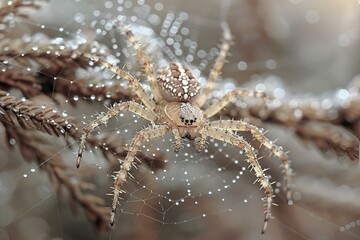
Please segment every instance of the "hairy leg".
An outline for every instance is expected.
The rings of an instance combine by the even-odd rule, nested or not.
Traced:
[[[204,118],[208,118],[214,115],[224,108],[228,103],[235,99],[239,96],[247,96],[259,98],[266,98],[266,93],[262,92],[260,92],[244,89],[237,89],[228,93],[220,99],[209,106],[204,112]]]
[[[182,148],[183,147],[182,144],[180,134],[178,128],[173,128],[172,131],[174,137],[175,143],[174,150],[175,152],[179,152]]]
[[[153,125],[138,132],[132,141],[129,147],[128,152],[126,157],[122,163],[120,161],[120,170],[116,174],[114,182],[113,200],[112,205],[112,210],[110,218],[110,225],[113,226],[114,224],[116,211],[119,200],[119,197],[121,192],[121,188],[123,184],[126,180],[129,172],[133,163],[135,156],[141,143],[141,142],[155,138],[163,136],[170,131],[166,125]]]
[[[206,146],[206,140],[208,136],[208,132],[209,122],[207,122],[198,130],[199,137],[196,137],[194,142],[195,146],[197,152],[202,152]]]
[[[199,97],[196,102],[198,106],[202,107],[208,98],[214,87],[216,81],[221,72],[226,60],[226,56],[230,48],[232,41],[231,33],[229,27],[226,25],[223,26],[224,30],[224,37],[221,44],[220,49],[220,51],[218,57],[217,57],[208,77],[207,82],[202,93]]]
[[[124,79],[128,81],[131,87],[142,102],[147,108],[151,110],[155,109],[156,105],[154,101],[145,90],[137,79],[129,73],[120,69],[117,67],[94,55],[89,54],[79,53],[79,54],[84,56],[88,58],[92,61],[94,61],[105,68],[113,72],[117,75],[118,78],[120,78]]]
[[[265,214],[263,227],[261,233],[264,234],[266,230],[269,220],[271,216],[271,208],[273,204],[273,189],[268,179],[260,165],[257,157],[252,146],[242,138],[242,137],[220,128],[216,127],[209,126],[207,132],[207,136],[221,141],[229,143],[240,148],[244,149],[247,157],[250,164],[250,169],[254,171],[258,181],[264,190],[266,195],[265,199],[264,208],[264,216]]]
[[[285,176],[285,188],[287,199],[290,200],[291,198],[291,179],[292,171],[290,165],[290,161],[286,155],[279,146],[276,145],[265,136],[262,130],[255,126],[251,124],[244,121],[224,120],[220,120],[218,121],[214,121],[210,123],[210,127],[220,128],[233,131],[243,131],[250,132],[255,138],[257,140],[268,149],[277,157],[282,161],[283,172]]]
[[[106,113],[100,116],[95,120],[89,123],[85,126],[84,126],[82,130],[82,134],[80,138],[80,142],[79,147],[76,163],[77,169],[80,165],[80,164],[82,157],[83,152],[85,148],[85,143],[88,136],[93,130],[99,126],[108,122],[108,120],[114,117],[119,114],[120,111],[125,109],[138,115],[143,118],[153,122],[155,121],[157,117],[155,114],[148,110],[143,107],[145,106],[138,104],[140,103],[132,102],[122,102],[124,103],[119,103],[110,108]]]
[[[128,38],[131,44],[135,50],[138,57],[143,63],[143,69],[152,92],[155,100],[157,103],[161,101],[162,97],[162,96],[158,87],[156,86],[157,84],[154,68],[148,56],[144,51],[138,41],[129,27],[122,23],[117,21],[114,21],[114,25],[115,23],[119,28],[123,30]]]

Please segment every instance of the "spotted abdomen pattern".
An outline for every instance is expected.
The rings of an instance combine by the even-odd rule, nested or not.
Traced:
[[[189,68],[181,64],[177,63],[172,63],[168,65],[159,69],[157,80],[159,81],[159,83],[163,97],[168,101],[191,102],[195,100],[198,95],[200,91],[200,84],[198,80],[194,77]]]

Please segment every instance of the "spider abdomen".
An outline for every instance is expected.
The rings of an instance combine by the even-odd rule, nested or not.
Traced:
[[[172,63],[168,65],[159,69],[157,78],[163,97],[168,101],[190,102],[194,101],[197,97],[200,91],[200,84],[198,80],[194,77],[189,68],[181,64],[177,63]]]

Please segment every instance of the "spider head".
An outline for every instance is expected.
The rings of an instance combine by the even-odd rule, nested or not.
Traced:
[[[157,80],[161,90],[163,97],[168,101],[187,102],[191,102],[195,100],[199,94],[200,90],[200,84],[198,80],[194,77],[189,68],[181,64],[177,63],[172,63],[168,65],[159,69]]]

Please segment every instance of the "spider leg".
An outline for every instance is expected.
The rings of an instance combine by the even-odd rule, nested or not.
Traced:
[[[128,81],[131,87],[139,98],[148,109],[153,110],[156,106],[155,102],[154,101],[141,85],[139,81],[133,76],[129,73],[120,69],[117,67],[94,55],[89,54],[85,53],[79,53],[87,58],[88,58],[92,61],[94,61],[105,68],[113,72],[117,75],[118,78],[120,78],[124,79]]]
[[[196,151],[198,152],[202,152],[206,146],[206,140],[208,136],[207,130],[208,132],[209,123],[207,122],[199,129],[198,133],[200,136],[195,138],[195,142],[194,140]]]
[[[135,50],[138,57],[143,63],[143,69],[146,76],[151,89],[154,98],[157,103],[161,101],[162,100],[162,96],[160,90],[157,86],[157,82],[154,70],[154,68],[148,56],[143,50],[140,43],[138,41],[129,27],[122,23],[114,20],[114,24],[115,24],[121,29],[124,31],[131,44]]]
[[[174,150],[176,153],[180,151],[182,148],[182,144],[180,134],[178,128],[173,128],[172,131],[175,141],[175,145]]]
[[[93,130],[102,124],[104,124],[108,122],[108,120],[118,115],[121,110],[125,109],[136,114],[145,119],[154,122],[157,118],[157,116],[152,112],[146,109],[140,104],[135,102],[129,101],[130,102],[125,102],[119,103],[110,108],[106,113],[100,116],[95,120],[89,123],[85,126],[84,126],[82,130],[82,134],[80,138],[80,142],[78,152],[76,163],[77,168],[79,168],[82,157],[83,152],[85,148],[85,143],[88,136]]]
[[[110,225],[113,226],[114,224],[116,211],[119,200],[119,197],[121,192],[121,188],[127,177],[132,165],[136,154],[141,143],[141,142],[155,138],[163,136],[169,132],[169,128],[165,125],[152,125],[138,132],[136,136],[133,139],[128,150],[128,152],[124,160],[120,166],[120,170],[116,174],[115,179],[113,184],[114,188],[113,196],[112,209],[110,219]]]
[[[244,89],[237,89],[228,93],[220,99],[209,106],[204,112],[204,118],[208,118],[214,115],[220,111],[221,110],[230,102],[235,99],[236,99],[237,96],[249,96],[259,98],[266,98],[266,93],[262,92],[260,92]]]
[[[285,188],[288,201],[291,199],[291,178],[292,172],[289,159],[279,146],[276,145],[268,139],[260,129],[253,125],[249,123],[243,121],[223,120],[215,121],[211,122],[210,127],[218,127],[224,129],[236,131],[244,131],[249,132],[263,145],[272,152],[275,156],[279,158],[282,162],[283,171],[285,176]]]
[[[244,149],[249,162],[250,162],[251,170],[254,170],[257,180],[261,186],[264,190],[266,195],[265,199],[264,210],[264,222],[261,234],[264,234],[266,230],[269,220],[271,216],[271,207],[273,203],[273,199],[274,195],[272,186],[264,172],[259,163],[256,155],[252,146],[241,137],[228,131],[218,127],[209,126],[207,133],[208,137],[209,137],[231,144],[240,148]]]
[[[196,101],[197,105],[201,107],[203,106],[214,87],[216,79],[217,79],[221,72],[226,60],[226,56],[230,48],[230,46],[232,42],[232,38],[230,30],[227,24],[223,24],[224,32],[223,40],[222,41],[219,54],[215,61],[215,62],[211,70],[206,84],[203,91],[199,97]]]

